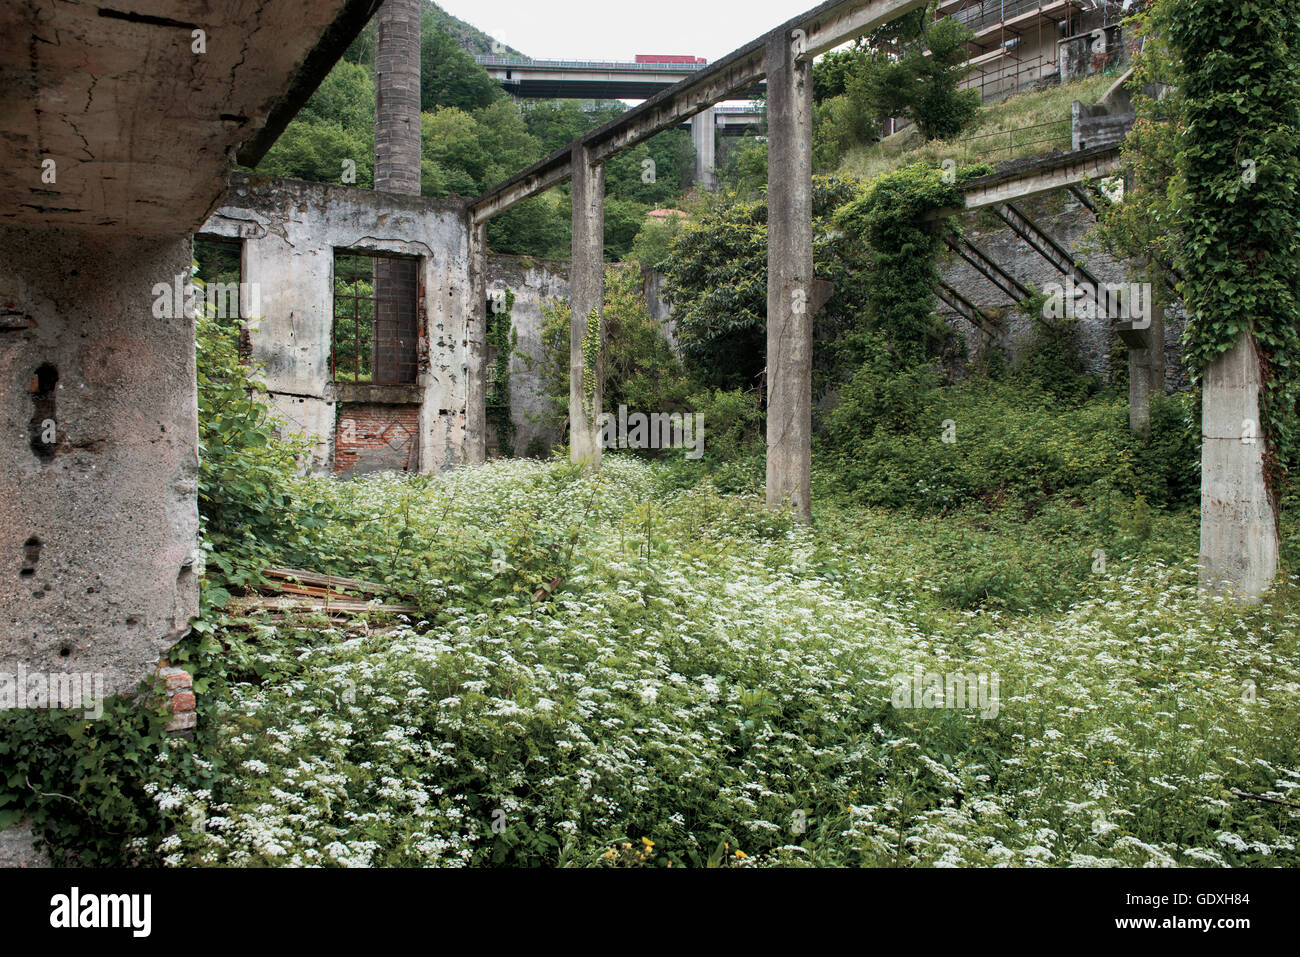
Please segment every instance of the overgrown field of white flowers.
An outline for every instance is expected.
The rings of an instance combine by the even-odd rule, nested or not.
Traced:
[[[367,554],[413,553],[425,617],[349,631],[323,623],[229,629],[222,638],[254,661],[259,679],[233,683],[204,714],[222,726],[219,758],[235,773],[215,790],[163,789],[154,797],[180,825],[161,848],[170,864],[404,866],[502,864],[1189,866],[1300,865],[1295,843],[1300,825],[1300,617],[1289,599],[1246,610],[1197,596],[1192,566],[1112,564],[1069,609],[1036,615],[953,610],[935,604],[925,575],[908,590],[890,586],[889,555],[835,533],[834,522],[809,531],[765,512],[757,499],[723,496],[705,487],[674,491],[658,466],[615,456],[595,480],[553,463],[510,461],[414,481],[389,476],[354,483],[306,482],[300,506],[352,515],[323,536],[322,551],[355,556],[357,573],[368,571]],[[995,718],[972,708],[897,708],[895,675],[922,673],[996,675],[999,695]],[[563,577],[552,597],[534,602],[532,591],[552,577]]]

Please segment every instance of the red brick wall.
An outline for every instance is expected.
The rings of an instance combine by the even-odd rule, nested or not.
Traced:
[[[418,431],[420,407],[416,405],[341,404],[336,418],[335,451],[333,469],[337,473],[362,473],[387,470],[417,470],[418,464],[414,459]]]

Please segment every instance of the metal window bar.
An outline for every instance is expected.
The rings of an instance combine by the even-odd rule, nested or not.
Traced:
[[[384,385],[412,384],[417,381],[419,366],[418,346],[424,295],[417,258],[338,251],[335,255],[335,282],[332,369],[335,380]]]

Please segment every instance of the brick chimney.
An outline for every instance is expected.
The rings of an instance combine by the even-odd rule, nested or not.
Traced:
[[[420,36],[422,0],[385,0],[377,14],[378,40],[375,59],[376,113],[374,187],[378,191],[417,195],[421,192]]]

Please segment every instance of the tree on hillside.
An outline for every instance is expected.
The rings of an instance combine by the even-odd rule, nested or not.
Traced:
[[[452,35],[426,25],[421,38],[421,110],[426,112],[441,107],[454,107],[468,111],[485,107],[505,97],[505,92],[475,61],[473,56],[464,50]]]
[[[344,183],[345,161],[356,166],[356,187],[371,188],[373,183],[374,112],[375,100],[373,81],[368,67],[344,61],[337,64],[256,168],[260,174],[335,184]]]
[[[973,90],[961,91],[959,85],[966,72],[961,66],[970,56],[964,45],[971,35],[968,28],[954,20],[944,19],[930,24],[920,40],[909,43],[901,55],[877,53],[862,61],[860,67],[846,76],[846,91],[849,98],[864,104],[869,115],[880,121],[901,116],[909,117],[927,140],[952,139],[974,122],[980,106],[979,92]]]

